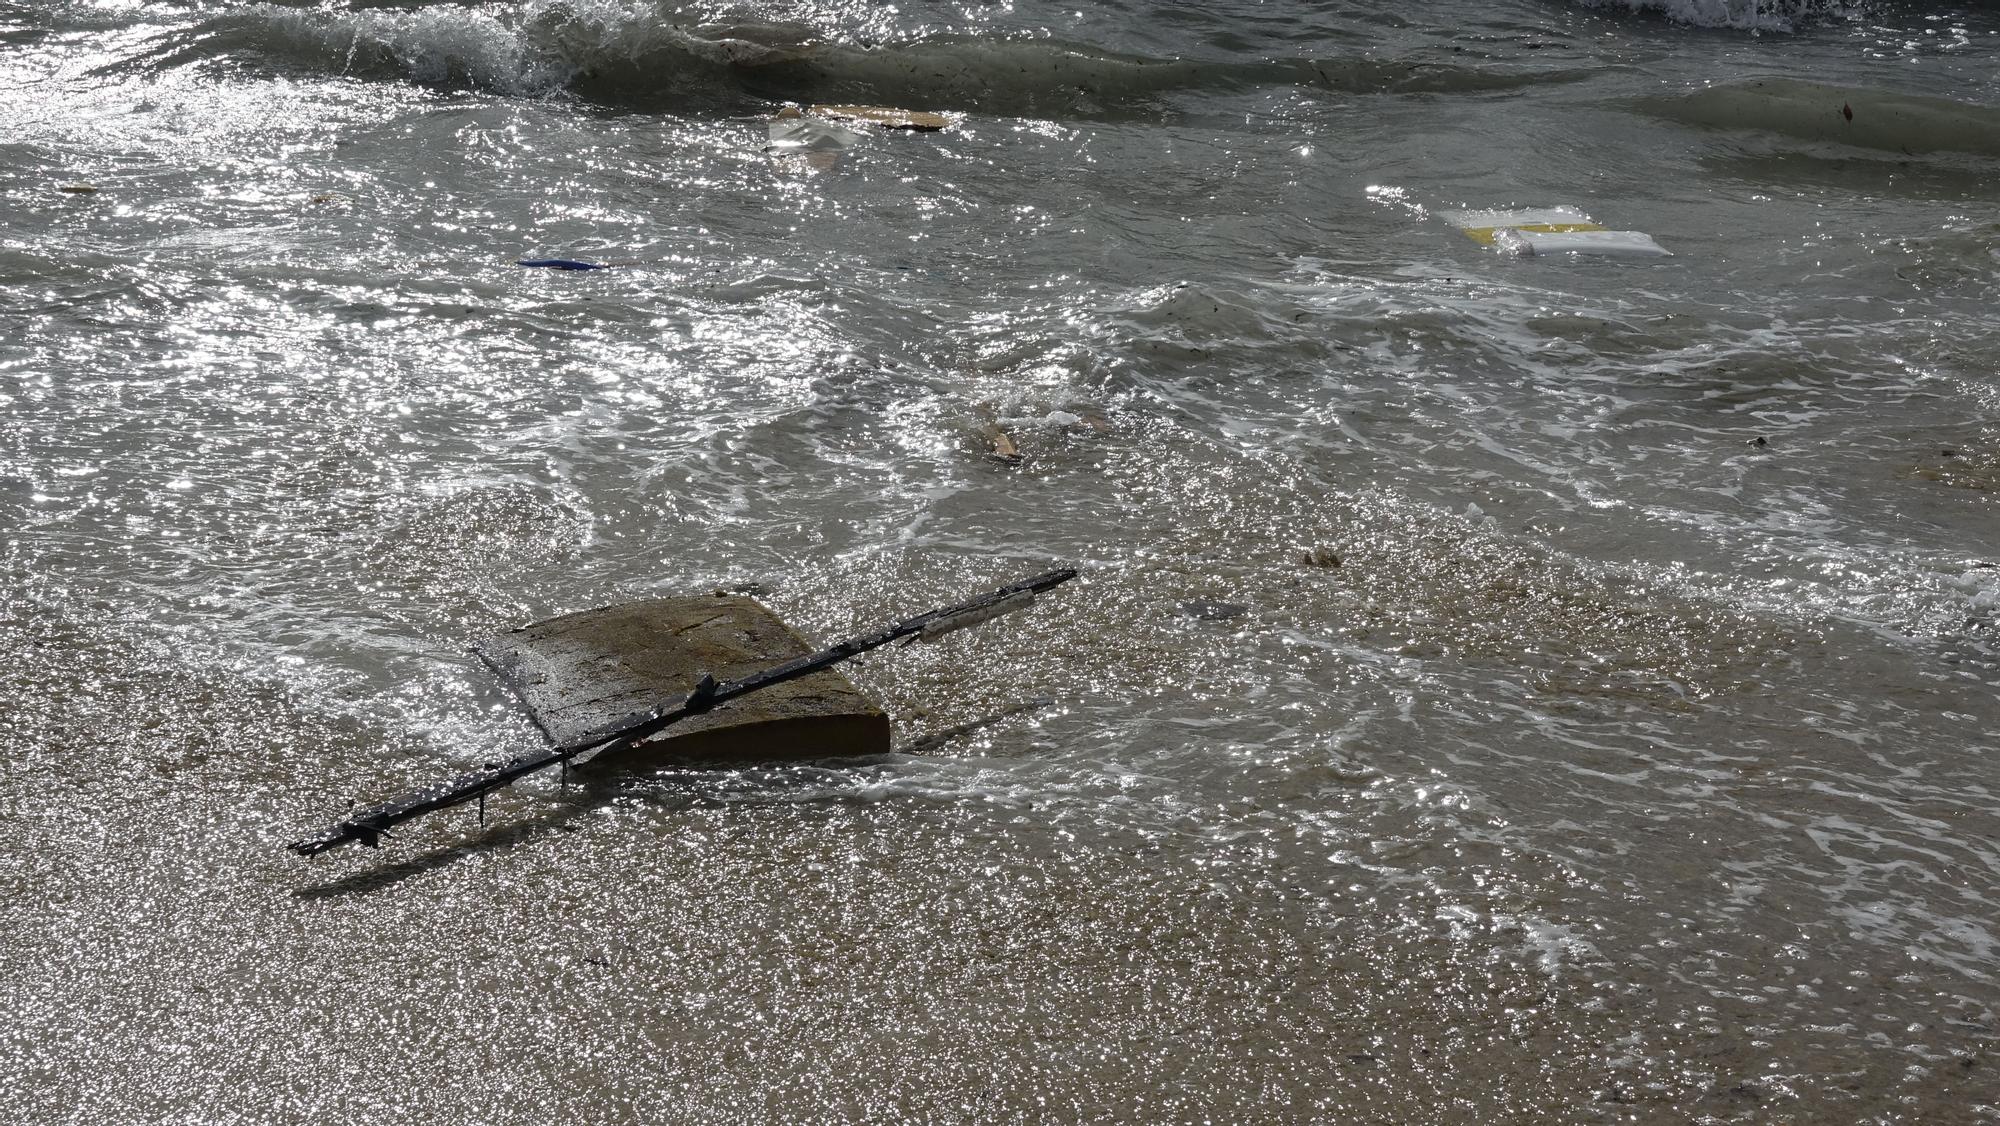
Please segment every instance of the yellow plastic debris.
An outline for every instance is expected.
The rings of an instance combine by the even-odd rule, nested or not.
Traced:
[[[1506,230],[1536,233],[1569,233],[1583,231],[1601,231],[1606,229],[1579,210],[1569,207],[1558,207],[1549,209],[1501,211],[1445,212],[1444,217],[1473,240],[1487,246],[1495,245],[1500,232]]]
[[[1561,254],[1581,254],[1659,258],[1672,255],[1644,232],[1609,230],[1578,209],[1564,205],[1552,208],[1492,211],[1444,212],[1440,215],[1474,241],[1509,254],[1521,256],[1541,256]]]

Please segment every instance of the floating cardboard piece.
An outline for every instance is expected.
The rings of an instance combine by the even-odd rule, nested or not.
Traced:
[[[918,111],[887,107],[855,105],[812,105],[807,112],[815,116],[835,121],[873,125],[883,129],[931,132],[948,129],[957,123],[959,116],[925,111]]]
[[[1554,208],[1504,211],[1443,212],[1441,216],[1475,241],[1518,256],[1569,254],[1644,257],[1672,256],[1650,236],[1641,232],[1608,230],[1574,207],[1560,206]]]
[[[766,607],[744,596],[717,596],[639,601],[549,619],[481,642],[474,649],[518,697],[552,743],[564,746],[590,733],[635,722],[659,703],[679,703],[704,673],[726,682],[806,654],[813,648]],[[892,732],[886,714],[839,672],[831,669],[769,688],[675,725],[642,747],[616,753],[617,766],[642,766],[667,760],[733,758],[778,759],[869,755],[889,752]]]

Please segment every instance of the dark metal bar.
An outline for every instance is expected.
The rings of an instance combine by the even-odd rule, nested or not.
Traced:
[[[662,704],[641,720],[619,728],[594,731],[569,744],[465,775],[360,811],[319,834],[286,846],[302,856],[312,856],[352,841],[374,848],[393,826],[423,815],[473,800],[535,772],[596,751],[643,740],[686,718],[704,713],[741,696],[820,671],[901,638],[941,634],[959,627],[954,618],[968,625],[1028,605],[1032,598],[1077,576],[1075,568],[1060,568],[948,607],[925,613],[737,680],[719,684],[707,675],[677,704]]]

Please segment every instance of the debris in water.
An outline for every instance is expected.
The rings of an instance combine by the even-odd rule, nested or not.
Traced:
[[[374,848],[392,828],[416,817],[476,800],[531,774],[589,756],[631,751],[674,725],[693,722],[742,697],[813,677],[840,663],[901,639],[919,637],[942,623],[954,629],[1033,604],[1035,597],[1078,576],[1077,570],[1065,566],[948,607],[931,611],[722,683],[705,670],[682,699],[666,696],[650,707],[564,739],[557,739],[607,708],[630,706],[659,674],[646,668],[661,647],[654,642],[658,623],[644,625],[647,614],[627,606],[594,613],[613,615],[607,636],[620,638],[610,654],[586,641],[571,648],[555,629],[545,652],[535,644],[509,646],[506,639],[486,643],[481,653],[533,707],[533,694],[541,693],[551,709],[535,716],[555,745],[548,751],[530,754],[355,812],[318,834],[286,846],[303,857],[315,855],[351,842]],[[675,629],[674,636],[705,628],[736,611],[719,608],[713,617],[684,623]],[[548,690],[548,682],[564,668],[581,677],[579,683]],[[530,633],[582,618],[591,625],[590,615],[573,615],[517,631]],[[636,669],[624,667],[628,659],[642,662]],[[623,697],[616,686],[622,681],[627,685]],[[878,707],[874,716],[887,725]]]
[[[809,153],[838,153],[851,147],[864,138],[862,134],[830,121],[806,115],[795,107],[786,107],[774,115],[767,128],[768,143],[767,150],[782,155],[795,155]]]
[[[1179,609],[1183,614],[1196,620],[1213,622],[1226,621],[1241,617],[1247,613],[1248,608],[1244,605],[1225,602],[1202,600],[1191,600],[1180,604]]]
[[[798,157],[809,167],[820,172],[832,169],[840,154],[864,139],[864,134],[847,126],[856,125],[891,131],[937,132],[955,126],[960,118],[956,115],[866,105],[814,105],[804,109],[788,104],[774,114],[767,126],[767,152],[782,157]]]
[[[946,130],[958,123],[959,115],[876,106],[854,105],[812,105],[807,110],[811,115],[835,121],[872,125],[885,130],[932,132]]]
[[[1608,230],[1579,209],[1565,205],[1550,208],[1525,210],[1439,212],[1443,218],[1476,242],[1518,256],[1539,256],[1555,254],[1580,254],[1643,257],[1672,256],[1646,233]]]
[[[593,732],[629,726],[662,700],[676,699],[705,674],[732,680],[810,653],[813,648],[774,613],[750,597],[720,593],[704,597],[669,597],[620,604],[544,620],[477,643],[473,650],[498,674],[550,741],[560,746],[582,741]],[[891,742],[887,716],[838,670],[829,669],[770,689],[729,708],[689,718],[649,745],[688,758],[830,756],[887,753]]]
[[[571,259],[551,258],[549,259],[519,260],[517,266],[532,268],[544,268],[571,271],[580,271],[597,270],[611,268],[608,264]]]
[[[1023,460],[1023,456],[1016,441],[996,423],[990,423],[983,428],[990,445],[991,455],[1008,464],[1017,464]]]

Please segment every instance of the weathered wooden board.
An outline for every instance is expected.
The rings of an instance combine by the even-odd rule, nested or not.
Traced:
[[[811,652],[812,647],[766,607],[745,596],[717,595],[632,602],[548,619],[480,642],[474,649],[520,699],[540,728],[558,746],[635,719],[659,703],[680,701],[704,673],[728,681]],[[678,724],[646,746],[617,754],[620,766],[664,759],[808,758],[886,753],[892,740],[889,720],[879,707],[837,670],[826,670],[755,694]]]
[[[940,113],[878,106],[854,105],[812,105],[807,112],[813,115],[836,121],[867,124],[886,129],[930,132],[948,129],[958,122],[957,116]]]

